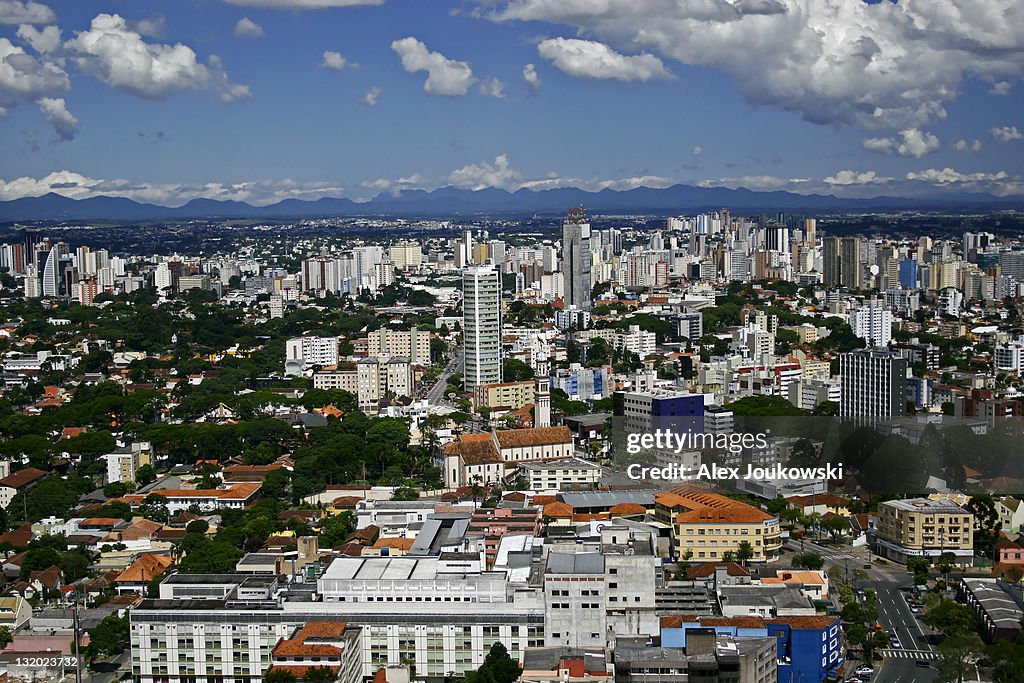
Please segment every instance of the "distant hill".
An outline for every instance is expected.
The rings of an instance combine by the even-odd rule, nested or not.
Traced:
[[[407,190],[396,193],[382,193],[364,203],[344,198],[323,198],[316,201],[289,199],[271,205],[256,207],[244,202],[195,199],[179,207],[165,207],[122,198],[105,196],[75,200],[54,193],[0,202],[0,222],[19,221],[103,220],[118,221],[169,220],[200,218],[237,219],[248,218],[267,219],[390,214],[432,216],[495,214],[523,215],[538,214],[561,214],[569,207],[582,205],[592,212],[663,213],[683,213],[727,207],[735,211],[806,211],[953,210],[1024,209],[1024,198],[999,198],[989,194],[973,194],[928,198],[883,197],[868,199],[844,199],[829,195],[803,195],[782,191],[765,192],[717,187],[707,188],[680,184],[661,189],[643,187],[624,191],[607,189],[595,192],[574,188],[538,190],[521,189],[514,192],[493,188],[479,190],[445,187],[431,191]]]

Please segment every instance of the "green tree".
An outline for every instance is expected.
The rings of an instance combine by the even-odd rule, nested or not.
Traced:
[[[977,633],[968,633],[949,637],[937,646],[939,657],[939,674],[940,680],[950,682],[963,683],[968,674],[972,673],[977,660],[984,652],[984,645]]]
[[[94,660],[98,657],[113,654],[120,651],[127,644],[129,633],[129,620],[127,615],[123,618],[112,614],[107,616],[95,627],[89,631],[90,641],[85,654],[90,660]]]
[[[735,555],[736,559],[741,566],[746,566],[747,562],[753,558],[755,554],[753,547],[748,541],[741,541],[737,547]]]
[[[936,630],[950,636],[962,635],[975,632],[977,627],[975,615],[972,609],[955,601],[942,599],[932,603],[922,620]]]
[[[156,480],[156,472],[152,465],[146,464],[138,468],[135,477],[137,485],[141,487],[149,484]]]
[[[8,626],[0,626],[0,649],[2,649],[12,642],[13,636]]]

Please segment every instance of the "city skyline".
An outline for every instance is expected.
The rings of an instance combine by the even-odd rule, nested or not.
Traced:
[[[538,189],[569,186],[592,190],[685,184],[863,197],[885,195],[929,197],[975,192],[1022,196],[1022,106],[1021,7],[1006,0],[987,0],[968,13],[956,3],[850,3],[806,6],[798,1],[701,3],[683,7],[661,2],[556,3],[541,1],[429,3],[371,0],[210,0],[195,3],[4,0],[0,5],[0,136],[9,152],[0,163],[0,201],[55,192],[74,198],[107,195],[174,207],[199,197],[266,205],[288,198],[346,197],[358,200],[405,189],[465,188]]]

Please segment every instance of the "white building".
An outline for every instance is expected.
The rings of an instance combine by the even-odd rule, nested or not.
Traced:
[[[870,300],[863,306],[854,309],[849,312],[848,320],[854,335],[866,341],[869,347],[887,347],[892,339],[892,312],[877,300]]]
[[[1024,342],[1019,340],[1015,340],[996,345],[994,351],[994,358],[995,370],[1000,371],[1011,372],[1017,374],[1024,372]]]
[[[334,337],[305,336],[286,340],[286,375],[298,375],[303,371],[316,366],[323,367],[337,365],[339,359],[338,352],[338,339]]]
[[[493,265],[466,268],[463,274],[463,290],[465,358],[464,387],[469,391],[480,385],[498,383],[502,381],[501,335],[501,274]]]
[[[632,353],[636,354],[642,359],[652,354],[656,353],[657,349],[656,337],[655,333],[643,330],[637,325],[630,325],[628,331],[616,333],[614,344],[614,348],[618,350],[624,349]]]

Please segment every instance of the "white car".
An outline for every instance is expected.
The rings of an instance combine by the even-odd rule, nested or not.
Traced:
[[[855,674],[859,677],[867,676],[871,676],[874,672],[873,666],[862,665],[855,670]]]

